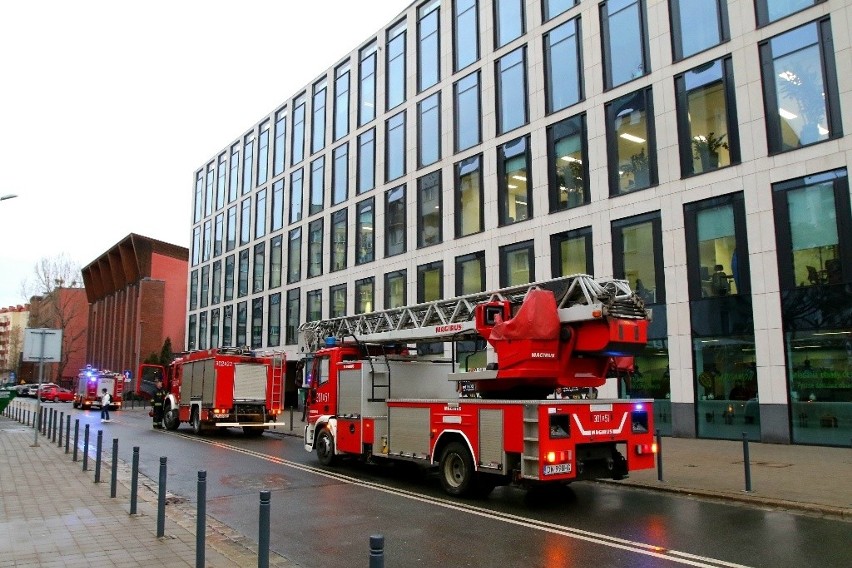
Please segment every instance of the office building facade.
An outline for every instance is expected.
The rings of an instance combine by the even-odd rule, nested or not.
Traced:
[[[196,171],[187,304],[187,348],[236,345],[280,349],[297,358],[297,327],[304,321],[366,312],[578,273],[627,279],[653,310],[650,342],[634,373],[612,381],[612,395],[654,398],[656,426],[670,435],[757,440],[785,443],[848,445],[852,429],[852,246],[848,165],[852,150],[848,118],[852,86],[848,0],[754,0],[750,2],[663,0],[432,0],[415,3],[225,147]]]

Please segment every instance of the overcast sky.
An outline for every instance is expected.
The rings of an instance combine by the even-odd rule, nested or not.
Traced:
[[[19,197],[0,202],[0,308],[25,303],[21,282],[33,280],[36,261],[64,254],[83,267],[132,232],[188,248],[190,241],[190,214],[194,172],[197,168],[402,12],[413,0],[241,0],[237,1],[203,0],[22,0],[4,3],[0,20],[0,195],[15,194]]]

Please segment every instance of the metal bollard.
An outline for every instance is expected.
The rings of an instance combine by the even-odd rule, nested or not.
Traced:
[[[270,528],[270,491],[266,490],[260,492],[259,519],[258,548],[258,568],[268,568],[269,564]]]
[[[65,421],[65,415],[63,410],[60,414],[58,425],[58,447],[62,447],[63,433],[63,425]]]
[[[205,562],[206,517],[206,471],[198,471],[197,488],[197,513],[196,536],[196,568],[204,568]]]
[[[290,430],[292,433],[293,429],[294,411],[294,410],[292,406],[289,408],[290,412],[289,420],[290,426]]]
[[[137,490],[138,482],[139,460],[139,447],[134,445],[133,449],[132,466],[131,483],[130,506],[130,510],[129,514],[135,515],[137,511]]]
[[[54,415],[54,420],[52,428],[52,436],[51,441],[55,443],[57,438],[57,424],[61,425],[61,421],[58,410],[54,409],[53,413]]]
[[[94,482],[99,484],[101,475],[102,451],[103,430],[97,430],[96,449],[96,454],[95,473]]]
[[[53,417],[55,409],[52,408],[48,410],[47,416],[47,420],[45,434],[49,438],[52,431]]]
[[[89,432],[90,428],[87,423],[84,428],[84,443],[82,461],[82,471],[88,471],[88,460],[89,438]]]
[[[72,461],[77,462],[78,460],[78,452],[79,430],[79,419],[75,419],[74,439],[73,456]]]
[[[70,425],[70,420],[71,418],[70,413],[66,418],[66,425],[65,448],[65,454],[69,454]]]
[[[157,525],[157,538],[162,538],[164,535],[165,515],[166,493],[167,457],[160,457],[159,479],[158,492]]]
[[[748,440],[747,433],[743,431],[742,435],[743,439],[743,447],[745,478],[745,492],[751,492],[752,490],[750,467],[749,451],[748,444]]]
[[[657,428],[656,432],[657,450],[657,463],[658,477],[658,481],[663,482],[663,460],[662,451],[661,434],[661,430]]]
[[[115,499],[117,490],[117,480],[118,458],[118,439],[113,437],[112,444],[112,450],[111,473],[110,497]]]
[[[371,535],[369,540],[370,545],[369,568],[384,568],[384,537],[381,535]]]

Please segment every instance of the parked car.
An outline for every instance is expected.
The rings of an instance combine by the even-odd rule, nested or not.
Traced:
[[[28,396],[35,398],[38,396],[39,387],[40,388],[43,390],[49,387],[54,386],[59,386],[54,383],[42,383],[41,387],[37,384],[32,384],[28,390]]]
[[[54,385],[51,385],[46,387],[42,387],[41,396],[41,401],[66,402],[71,402],[74,398],[74,394],[71,390]]]
[[[16,386],[18,396],[22,396],[24,397],[29,396],[29,391],[31,387],[33,388],[37,387],[37,384],[21,384]]]

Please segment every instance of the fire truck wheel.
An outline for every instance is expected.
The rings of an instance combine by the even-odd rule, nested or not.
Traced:
[[[260,437],[266,428],[247,426],[243,426],[243,432],[244,436],[251,438]]]
[[[333,436],[328,429],[324,428],[319,433],[315,444],[317,452],[318,459],[321,464],[325,466],[330,466],[334,464],[335,460],[335,449]]]
[[[198,435],[202,433],[202,428],[200,418],[200,413],[198,407],[194,407],[192,411],[190,422],[194,434]]]
[[[452,442],[444,449],[440,462],[440,476],[441,484],[446,493],[455,496],[464,496],[472,491],[475,481],[475,472],[472,458],[467,448],[461,442]]]
[[[165,406],[163,424],[167,430],[174,431],[178,429],[180,423],[179,419],[178,410],[171,408],[168,404]]]

